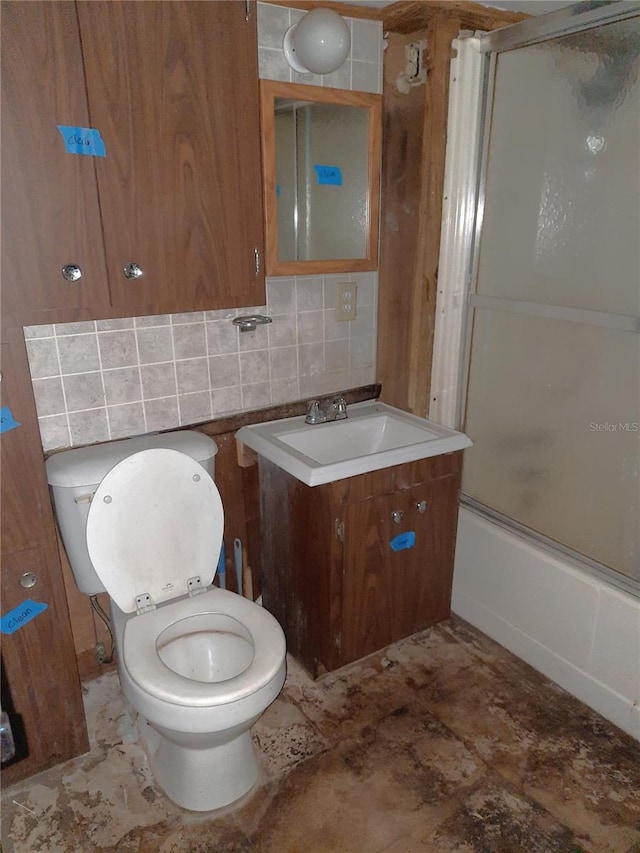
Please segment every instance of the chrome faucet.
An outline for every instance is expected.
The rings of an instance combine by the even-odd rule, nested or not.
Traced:
[[[313,400],[308,403],[307,412],[305,419],[305,424],[316,424],[345,419],[348,417],[346,400],[343,396],[339,396],[330,401],[325,401]]]

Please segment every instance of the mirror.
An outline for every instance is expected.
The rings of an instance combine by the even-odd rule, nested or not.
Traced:
[[[267,275],[296,275],[377,269],[381,126],[381,95],[262,80],[261,85],[261,109],[267,260]]]

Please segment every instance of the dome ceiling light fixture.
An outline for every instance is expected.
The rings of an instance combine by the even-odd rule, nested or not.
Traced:
[[[332,10],[324,8],[316,8],[307,13],[299,22],[288,29],[284,36],[283,49],[288,63],[295,70],[301,73],[330,74],[340,68],[349,54],[351,39],[349,27],[342,17]]]

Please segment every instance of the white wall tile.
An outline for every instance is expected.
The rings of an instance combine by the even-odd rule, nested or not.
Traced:
[[[146,424],[147,431],[170,429],[180,424],[178,404],[178,400],[177,396],[163,398],[147,401],[145,400],[143,405],[145,414]]]
[[[60,326],[56,326],[57,342],[62,375],[96,370],[100,369],[100,361],[97,334],[87,334],[59,335]]]
[[[202,312],[41,327],[28,327],[25,335],[44,450],[106,440],[202,421],[214,416],[293,401],[309,395],[326,394],[374,381],[377,273],[343,275],[272,278],[267,281],[268,305],[254,308],[255,313],[268,313],[273,323],[258,327],[254,332],[240,333],[231,321],[238,311]],[[358,283],[358,304],[356,321],[336,322],[332,299],[337,281],[347,279]]]
[[[351,90],[358,90],[382,93],[382,24],[378,21],[351,18],[343,16],[351,31],[352,43],[349,55],[341,68],[329,75],[302,74],[295,71],[287,64],[282,48],[283,38],[288,28],[299,21],[307,13],[303,10],[291,9],[270,4],[258,3],[258,54],[259,76],[263,79],[269,79]]]
[[[178,395],[178,401],[180,413],[180,421],[181,425],[186,425],[203,421],[211,418],[211,396],[209,391],[200,391],[200,392]]]
[[[174,360],[174,355],[172,335],[170,326],[164,324],[164,326],[148,328],[137,328],[136,333],[140,364],[146,364],[155,363]]]
[[[81,445],[107,441],[110,437],[106,409],[102,408],[89,411],[74,412],[69,414],[68,418],[71,436],[71,443],[74,445]]]
[[[103,371],[104,390],[106,402],[109,406],[116,405],[138,401],[142,399],[142,392],[140,378],[140,372],[137,366]]]
[[[176,359],[181,359],[203,357],[207,355],[207,346],[204,321],[182,325],[173,325],[174,354]]]
[[[351,56],[352,60],[360,60],[375,63],[380,63],[382,28],[381,22],[363,19],[352,19],[351,24],[352,39],[351,52]]]
[[[177,392],[176,385],[176,370],[174,362],[168,362],[164,363],[147,365],[142,365],[140,369],[143,398],[146,400],[157,398],[175,396]]]
[[[53,378],[37,379],[33,381],[33,388],[37,409],[39,416],[46,416],[60,414],[66,411],[65,401],[61,377],[51,377]]]
[[[269,406],[271,401],[270,394],[270,386],[268,382],[242,385],[242,394],[243,408],[248,410],[262,408]]]
[[[209,391],[210,387],[209,370],[208,362],[207,358],[195,358],[176,362],[176,372],[178,396],[199,391]]]
[[[269,381],[269,356],[267,350],[257,350],[240,354],[240,372],[242,385],[259,383]]]
[[[288,8],[270,4],[258,3],[257,8],[258,42],[260,47],[271,48],[282,52],[283,37],[290,25],[290,16]]]
[[[146,425],[143,406],[142,402],[138,402],[121,405],[107,407],[107,415],[109,423],[110,436],[112,439],[127,437],[138,434],[142,434],[146,432]]]
[[[97,334],[101,366],[104,369],[136,365],[138,361],[137,344],[135,332],[132,330],[100,332]]]
[[[242,397],[240,385],[237,386],[211,390],[212,409],[214,416],[239,411],[242,409]]]
[[[238,354],[230,354],[226,355],[217,355],[209,357],[209,369],[211,388],[216,389],[231,387],[240,385],[240,362]]]
[[[78,373],[63,377],[63,386],[67,411],[78,411],[105,407],[105,395],[102,374],[98,371],[89,373]]]
[[[32,379],[40,378],[59,375],[60,371],[59,360],[55,338],[44,338],[40,339],[30,339],[26,341],[26,346]]]
[[[66,414],[47,417],[43,417],[39,418],[39,425],[42,443],[44,448],[51,450],[71,447],[71,441],[68,418]]]

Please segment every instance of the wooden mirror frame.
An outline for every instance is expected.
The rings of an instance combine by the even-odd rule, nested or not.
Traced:
[[[382,101],[382,95],[268,80],[260,80],[264,207],[265,211],[266,255],[266,273],[273,276],[366,271],[377,270],[378,263]],[[362,107],[368,110],[368,226],[366,238],[366,256],[362,258],[344,259],[289,261],[280,261],[278,257],[278,237],[276,183],[275,120],[275,101],[277,97],[331,104]]]

